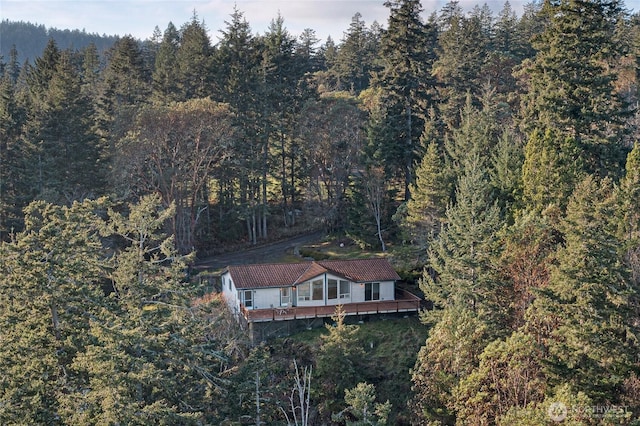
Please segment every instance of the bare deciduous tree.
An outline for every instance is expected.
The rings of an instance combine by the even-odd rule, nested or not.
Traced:
[[[293,419],[293,423],[288,413],[281,407],[280,408],[285,416],[288,425],[303,426],[308,426],[309,422],[310,396],[312,367],[306,367],[301,371],[298,367],[295,358],[293,362],[295,370],[294,384],[289,399],[291,412]]]

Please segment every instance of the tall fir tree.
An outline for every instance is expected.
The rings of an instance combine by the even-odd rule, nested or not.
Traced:
[[[410,186],[411,198],[406,204],[407,213],[406,222],[409,234],[413,240],[422,250],[426,249],[428,240],[438,235],[445,221],[445,215],[446,209],[449,204],[451,191],[447,176],[443,171],[444,163],[437,142],[433,141],[428,144],[425,154],[415,172],[415,182]]]
[[[30,180],[30,197],[61,203],[66,203],[87,197],[102,194],[103,171],[97,167],[100,152],[94,126],[94,116],[90,101],[83,93],[80,74],[74,63],[69,51],[60,52],[52,74],[36,67],[31,75],[43,87],[42,91],[34,92],[31,97],[31,113],[23,134],[25,162],[25,171]],[[45,82],[40,77],[45,74],[50,75],[50,79]]]
[[[424,129],[424,121],[432,99],[434,82],[431,76],[431,69],[435,55],[435,29],[433,25],[423,23],[421,16],[422,8],[420,0],[395,0],[384,2],[390,13],[387,30],[383,33],[380,45],[380,53],[381,69],[375,76],[373,85],[381,89],[382,103],[385,107],[379,121],[371,123],[374,128],[381,126],[381,130],[373,130],[372,135],[376,138],[370,142],[381,152],[387,167],[391,168],[394,174],[402,179],[401,185],[405,200],[410,198],[409,186],[414,181],[414,169],[420,137]]]
[[[523,195],[524,205],[529,209],[541,211],[552,205],[563,211],[576,183],[582,178],[584,173],[580,147],[574,139],[552,129],[548,129],[545,131],[535,130],[531,135],[525,147],[524,162],[522,167]]]
[[[482,167],[489,170],[491,156],[485,154],[494,152],[499,139],[498,114],[494,90],[489,90],[483,98],[483,105],[479,108],[474,106],[472,94],[467,94],[464,106],[459,112],[459,121],[455,127],[451,127],[445,137],[444,147],[446,151],[450,167],[448,171],[452,180],[456,180],[465,173],[464,167],[469,156],[477,155]]]
[[[619,200],[621,221],[620,230],[620,239],[624,242],[624,246],[626,251],[625,258],[631,270],[632,276],[632,281],[637,288],[640,288],[640,144],[636,143],[627,157],[625,175],[621,181],[619,189],[617,192]]]
[[[97,115],[97,124],[101,141],[105,147],[109,147],[122,136],[132,118],[135,108],[148,103],[151,91],[150,78],[150,71],[145,65],[142,51],[137,40],[130,36],[125,36],[117,41],[111,49],[105,53],[107,61],[103,74],[98,101],[96,105]]]
[[[345,33],[337,53],[336,59],[334,65],[330,71],[336,80],[337,90],[351,91],[356,96],[362,91],[369,87],[371,73],[376,71],[376,60],[375,55],[378,53],[379,35],[375,33],[375,29],[368,29],[360,13],[356,13],[352,18],[351,23],[348,29]]]
[[[623,264],[619,248],[621,244],[617,237],[616,206],[612,182],[608,179],[600,180],[590,176],[577,185],[568,203],[566,216],[559,225],[565,242],[557,251],[555,264],[551,268],[548,286],[538,291],[537,297],[528,314],[528,321],[541,335],[547,357],[545,364],[545,372],[550,386],[568,383],[576,390],[583,392],[597,402],[617,403],[622,393],[623,380],[636,369],[639,332],[632,303],[638,292],[630,283],[628,268]]]
[[[504,213],[512,212],[517,208],[522,199],[522,170],[524,159],[524,145],[516,133],[511,129],[505,129],[500,137],[494,150],[491,156],[490,181],[492,187],[493,187],[500,206]]]
[[[483,78],[486,74],[482,72],[486,60],[489,41],[488,35],[483,31],[482,22],[479,15],[465,17],[457,1],[449,3],[441,13],[437,45],[437,58],[433,65],[433,75],[437,78],[440,104],[439,108],[445,123],[450,127],[457,127],[459,122],[459,112],[465,104],[467,96],[471,95],[472,105],[479,105],[479,98],[485,82]]]
[[[261,204],[260,209],[262,237],[267,237],[267,177],[270,167],[270,155],[274,155],[277,166],[273,167],[277,172],[283,217],[285,226],[289,226],[297,196],[296,189],[302,160],[295,154],[299,151],[297,140],[295,121],[308,93],[302,93],[303,86],[297,86],[305,70],[304,65],[295,54],[295,40],[286,28],[282,16],[277,16],[271,23],[263,39],[264,47],[261,70],[263,84],[261,94],[265,101],[264,106],[266,114],[266,128],[262,132],[267,136],[262,138],[263,148],[261,167]]]
[[[190,22],[182,26],[180,33],[180,44],[175,54],[177,71],[176,82],[180,91],[180,100],[187,100],[197,98],[203,98],[209,96],[212,91],[212,81],[213,77],[211,68],[212,62],[212,49],[210,40],[204,22],[199,21],[195,11]]]
[[[436,317],[439,309],[455,306],[463,307],[473,312],[483,321],[497,326],[504,321],[504,313],[501,286],[496,267],[496,261],[499,255],[498,244],[498,232],[502,226],[502,221],[497,203],[492,199],[485,169],[481,167],[478,155],[471,155],[465,166],[465,173],[457,183],[455,203],[446,209],[446,224],[439,236],[429,247],[429,263],[424,272],[420,285],[427,298],[432,301],[436,310],[432,311]]]
[[[174,24],[170,22],[165,30],[156,55],[152,78],[154,101],[165,103],[172,101],[185,100],[180,95],[178,87],[178,72],[177,53],[180,46],[180,34]]]
[[[83,50],[82,55],[82,68],[81,72],[82,90],[83,95],[85,96],[93,102],[97,101],[101,71],[101,59],[97,48],[95,44],[92,43]]]
[[[105,206],[102,202],[84,201],[64,208],[38,200],[25,208],[25,230],[14,235],[12,242],[0,242],[0,320],[2,324],[0,360],[4,374],[0,380],[0,421],[4,424],[66,424],[60,402],[66,394],[84,391],[82,381],[71,368],[73,360],[90,340],[88,334],[90,319],[99,313],[102,294],[101,284],[99,220],[95,212]]]
[[[524,63],[521,75],[526,78],[528,90],[523,107],[525,124],[531,131],[533,127],[554,128],[564,136],[573,138],[581,149],[585,171],[603,176],[619,176],[624,159],[625,148],[622,142],[625,130],[625,121],[631,111],[614,87],[617,77],[617,65],[622,54],[623,43],[616,39],[617,21],[624,17],[622,2],[617,0],[562,0],[557,2],[545,2],[541,12],[550,19],[542,33],[534,39],[533,46],[537,51],[535,58]]]
[[[219,190],[220,207],[233,213],[232,221],[244,221],[245,234],[249,240],[255,243],[262,228],[259,214],[266,211],[255,201],[262,198],[261,186],[266,142],[269,135],[267,126],[269,122],[265,98],[262,94],[264,78],[260,73],[263,49],[257,38],[252,35],[250,26],[242,12],[235,8],[230,21],[225,21],[226,27],[221,33],[221,39],[214,56],[217,71],[215,85],[215,94],[224,102],[229,104],[234,114],[238,131],[234,148],[234,158],[225,165],[225,175],[221,180]]]
[[[21,229],[21,210],[25,205],[25,196],[28,179],[22,168],[26,159],[21,150],[21,136],[26,117],[26,109],[19,104],[18,89],[10,74],[10,69],[6,68],[4,75],[0,76],[0,241],[6,238],[11,232]]]

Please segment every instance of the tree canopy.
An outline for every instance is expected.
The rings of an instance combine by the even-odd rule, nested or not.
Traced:
[[[295,35],[279,13],[263,34],[256,33],[237,6],[221,29],[210,29],[196,12],[186,24],[169,23],[146,41],[127,36],[97,38],[74,31],[72,47],[53,30],[2,21],[0,67],[0,330],[0,424],[231,424],[241,422],[284,424],[297,409],[289,395],[308,395],[306,421],[322,424],[546,424],[558,403],[569,407],[566,424],[631,424],[639,415],[640,157],[638,119],[640,64],[640,17],[618,0],[543,0],[526,4],[519,16],[508,2],[499,11],[480,5],[466,10],[455,0],[436,10],[425,10],[420,0],[389,0],[387,23],[369,22],[355,12],[340,40],[319,40],[311,27]],[[280,238],[318,230],[377,256],[387,256],[404,279],[401,285],[426,297],[421,325],[390,354],[375,357],[377,337],[362,338],[358,328],[339,317],[314,344],[291,339],[251,348],[219,297],[204,294],[204,284],[188,274],[196,256],[271,242]],[[33,35],[31,44],[4,45],[21,31]],[[574,407],[610,407],[606,413],[585,412]],[[397,359],[402,371],[389,372]]]

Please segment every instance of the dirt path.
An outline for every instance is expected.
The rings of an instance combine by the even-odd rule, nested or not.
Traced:
[[[238,252],[226,253],[197,260],[193,268],[196,270],[217,270],[229,265],[245,264],[252,263],[264,263],[277,262],[298,246],[318,241],[325,234],[322,231],[304,235],[254,248],[249,248]]]

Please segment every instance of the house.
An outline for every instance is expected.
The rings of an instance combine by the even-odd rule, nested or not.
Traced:
[[[332,317],[337,305],[341,305],[346,315],[374,315],[403,312],[417,312],[420,308],[420,298],[397,288],[396,283],[400,278],[388,261],[382,258],[370,259],[311,261],[289,264],[259,264],[228,266],[221,274],[221,285],[224,297],[229,307],[239,321],[250,326],[255,323],[303,320]]]

